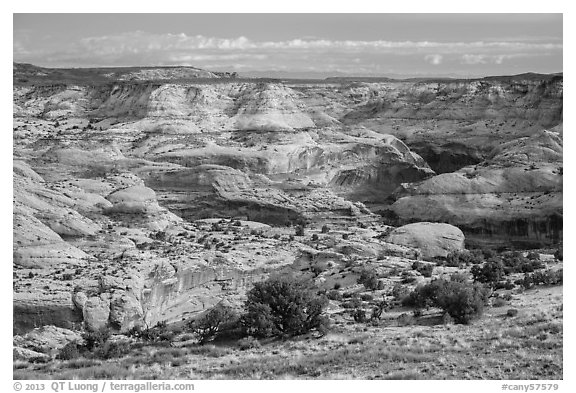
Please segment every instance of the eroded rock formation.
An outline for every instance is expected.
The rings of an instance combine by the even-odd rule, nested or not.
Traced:
[[[417,250],[429,257],[462,247],[463,237],[457,228],[444,224],[419,224],[398,229],[387,238],[381,234],[389,229],[374,212],[391,209],[401,225],[415,221],[447,222],[462,228],[468,239],[501,238],[505,241],[558,242],[562,232],[562,76],[529,76],[463,81],[391,81],[381,82],[319,81],[303,83],[249,81],[196,69],[146,69],[97,72],[98,83],[88,83],[72,70],[67,70],[71,82],[42,82],[42,70],[15,67],[15,78],[34,81],[14,85],[14,330],[19,333],[50,324],[73,329],[80,323],[90,330],[108,326],[123,330],[164,320],[177,321],[193,316],[223,300],[239,304],[250,285],[274,272],[293,271],[313,277],[311,266],[345,264],[347,258],[379,258],[386,252],[409,257]],[[333,246],[329,251],[297,236],[290,226],[305,224]],[[325,223],[331,227],[330,236],[318,230]],[[192,75],[212,81],[179,80]],[[332,278],[322,278],[327,288],[335,283]]]

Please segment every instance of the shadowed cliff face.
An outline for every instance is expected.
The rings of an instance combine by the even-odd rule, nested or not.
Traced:
[[[148,73],[139,73],[134,81],[68,84],[32,84],[14,87],[14,260],[17,271],[14,288],[15,329],[20,332],[47,323],[68,327],[81,321],[94,328],[108,324],[125,330],[135,325],[192,316],[224,299],[238,303],[250,284],[280,269],[291,269],[292,262],[301,255],[302,244],[288,237],[295,232],[288,226],[306,223],[345,228],[375,224],[378,219],[366,206],[390,209],[402,224],[417,221],[445,222],[459,226],[469,242],[525,245],[557,243],[562,237],[562,77],[522,77],[461,81],[425,81],[273,83],[235,80],[173,83],[146,80]],[[350,248],[373,256],[372,232]],[[196,220],[213,218],[218,222],[203,223]]]
[[[487,237],[501,243],[512,243],[536,246],[543,244],[549,245],[561,242],[562,234],[563,149],[560,134],[552,131],[542,131],[530,137],[519,138],[499,146],[490,153],[485,161],[473,166],[467,166],[455,172],[442,174],[397,190],[397,199],[391,208],[400,217],[401,221],[425,220],[449,222],[461,228],[465,233],[477,238]]]

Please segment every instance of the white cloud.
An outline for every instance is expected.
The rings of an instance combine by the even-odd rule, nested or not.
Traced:
[[[472,42],[442,42],[420,41],[388,41],[382,40],[366,41],[352,40],[296,39],[280,41],[253,41],[246,37],[228,38],[205,37],[201,35],[189,36],[183,33],[177,34],[154,34],[137,31],[116,35],[85,38],[80,40],[79,46],[99,51],[112,47],[125,48],[131,47],[140,50],[144,49],[149,50],[202,50],[206,49],[221,50],[260,50],[281,49],[285,50],[300,49],[318,49],[351,50],[365,49],[370,50],[396,50],[400,49],[421,50],[427,50],[444,53],[459,52],[472,49],[476,50],[541,50],[562,49],[562,44],[554,43],[501,41],[486,42],[482,41]]]
[[[487,62],[487,56],[485,55],[468,54],[464,54],[462,57],[462,61],[464,64],[468,64],[472,65],[477,64],[486,64]]]
[[[425,60],[430,63],[434,65],[438,65],[442,63],[443,57],[442,55],[438,54],[431,54],[425,56]]]
[[[466,54],[462,55],[461,59],[461,63],[469,65],[486,64],[503,64],[505,60],[523,57],[527,57],[534,56],[534,54],[524,53],[516,53],[514,54],[500,54],[496,55],[478,54]]]
[[[219,69],[306,69],[311,66],[323,70],[345,70],[350,73],[411,72],[427,72],[432,67],[446,73],[449,67],[469,68],[462,66],[477,64],[487,67],[500,65],[515,57],[530,56],[543,58],[548,55],[561,69],[562,44],[557,41],[546,41],[522,40],[462,42],[359,40],[330,40],[313,37],[271,41],[255,41],[243,36],[226,38],[169,33],[161,34],[135,31],[126,33],[76,39],[68,46],[62,47],[60,43],[48,40],[40,45],[31,46],[26,40],[14,40],[14,61],[49,66],[115,66],[138,65],[190,65],[209,69],[215,66]]]

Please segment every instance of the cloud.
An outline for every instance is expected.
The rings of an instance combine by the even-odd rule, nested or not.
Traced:
[[[256,41],[244,36],[223,38],[206,36],[168,33],[159,34],[140,31],[73,39],[65,45],[60,42],[50,40],[32,41],[15,37],[13,49],[15,61],[55,67],[76,66],[187,65],[216,70],[280,70],[284,69],[301,70],[314,69],[335,71],[356,74],[362,72],[370,74],[415,72],[424,74],[431,66],[437,71],[448,72],[449,67],[460,67],[472,65],[496,66],[508,64],[511,59],[521,56],[533,56],[548,60],[546,67],[556,71],[561,67],[562,43],[557,41],[513,40],[462,42],[363,40],[333,40],[311,37],[271,41]]]
[[[508,41],[446,42],[418,41],[397,41],[375,40],[370,41],[350,40],[305,39],[298,38],[280,41],[255,41],[243,36],[232,38],[224,38],[208,37],[201,35],[189,36],[183,33],[177,34],[168,33],[162,34],[155,34],[138,31],[114,35],[83,38],[72,44],[68,51],[75,51],[88,50],[98,54],[107,54],[128,52],[137,53],[153,51],[223,50],[230,51],[255,50],[267,51],[272,50],[318,50],[351,51],[365,50],[376,51],[427,51],[433,54],[468,53],[471,49],[475,52],[492,51],[510,51],[562,50],[562,44],[557,42]]]
[[[496,55],[478,54],[466,54],[462,55],[461,59],[461,63],[469,65],[488,64],[503,64],[505,60],[513,59],[517,58],[534,56],[534,54],[524,53],[517,53],[515,54],[500,54]]]
[[[472,65],[477,64],[483,64],[487,63],[487,56],[485,55],[465,54],[462,57],[462,61],[464,64],[468,64]]]
[[[425,56],[425,60],[430,63],[434,65],[438,65],[442,63],[443,57],[442,55],[438,54],[431,54]]]

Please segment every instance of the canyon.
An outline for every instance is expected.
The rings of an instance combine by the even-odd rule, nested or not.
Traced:
[[[89,70],[53,70],[14,63],[13,178],[14,334],[22,335],[46,324],[68,329],[112,327],[123,332],[137,325],[151,326],[160,321],[176,322],[190,318],[223,301],[240,305],[250,285],[271,275],[289,271],[314,278],[314,268],[340,269],[350,259],[388,264],[405,263],[417,254],[429,259],[468,247],[515,249],[555,247],[562,243],[563,141],[563,76],[530,74],[465,80],[416,79],[412,80],[362,79],[291,80],[245,79],[232,73],[216,73],[187,67]],[[354,283],[359,273],[350,269],[342,281]],[[299,226],[306,228],[304,237],[294,233]],[[319,282],[328,288],[335,283],[325,278]]]

